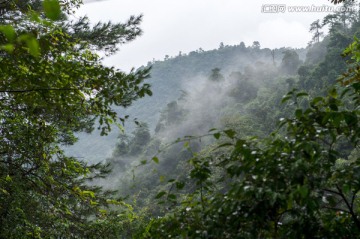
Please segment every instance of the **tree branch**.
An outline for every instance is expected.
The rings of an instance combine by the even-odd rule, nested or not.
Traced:
[[[336,211],[340,211],[345,213],[352,214],[350,212],[344,209],[339,208],[335,207],[323,206],[323,208],[332,210]]]
[[[349,212],[351,215],[355,223],[358,228],[359,230],[360,228],[360,222],[357,217],[357,216],[354,211],[353,208],[353,204],[350,204],[347,199],[343,193],[341,189],[337,184],[336,187],[338,190],[340,194],[339,194],[343,199],[345,203],[349,210]],[[354,195],[353,196],[354,198]]]

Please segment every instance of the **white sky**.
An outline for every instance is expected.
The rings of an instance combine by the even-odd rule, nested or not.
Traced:
[[[154,58],[158,60],[163,59],[165,55],[175,56],[181,51],[185,53],[201,48],[207,50],[218,48],[220,42],[229,45],[239,44],[243,40],[248,47],[254,41],[260,41],[261,47],[276,48],[284,46],[295,47],[305,47],[310,40],[309,26],[312,22],[324,16],[328,13],[305,12],[291,13],[287,11],[283,13],[262,13],[261,9],[264,4],[287,4],[287,6],[320,6],[324,5],[334,6],[327,0],[226,0],[110,0],[106,1],[88,3],[78,10],[77,15],[87,15],[93,21],[107,21],[120,22],[125,20],[131,15],[144,14],[143,22],[141,26],[144,32],[142,36],[132,42],[122,46],[119,53],[105,60],[105,63],[127,71],[133,67],[145,65]]]

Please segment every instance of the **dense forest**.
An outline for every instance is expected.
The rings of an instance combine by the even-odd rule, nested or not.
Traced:
[[[250,46],[220,44],[218,48],[210,51],[199,50],[151,61],[138,69],[128,73],[103,65],[98,53],[116,54],[119,45],[132,41],[142,33],[140,26],[143,16],[132,16],[124,23],[104,23],[92,24],[88,18],[68,19],[82,3],[78,0],[0,1],[0,120],[0,238],[357,238],[360,232],[360,190],[359,125],[360,83],[360,11],[337,11],[315,21],[308,27],[313,37],[306,50],[286,47],[275,49],[262,48],[257,40]],[[346,10],[356,5],[357,1],[337,1],[333,4],[343,4]]]
[[[271,50],[267,48],[261,49],[259,42],[255,42],[250,46],[246,46],[242,41],[239,45],[229,46],[225,46],[220,43],[219,48],[206,52],[200,49],[187,54],[181,53],[177,56],[171,57],[167,56],[162,60],[148,62],[146,66],[141,67],[140,70],[151,66],[151,77],[146,81],[150,84],[153,95],[136,101],[130,107],[125,109],[120,107],[114,109],[121,117],[129,116],[125,124],[126,131],[132,131],[136,126],[134,121],[146,121],[151,132],[154,132],[161,115],[161,111],[165,109],[168,103],[176,101],[185,93],[200,88],[205,84],[213,69],[219,68],[219,72],[226,77],[233,73],[232,81],[236,80],[236,73],[246,71],[246,74],[258,74],[252,81],[258,85],[263,81],[268,82],[275,78],[271,75],[266,75],[274,70],[273,65],[281,66],[284,51],[291,50],[296,52],[298,56],[289,56],[288,63],[282,64],[295,64],[290,71],[294,71],[296,67],[300,63],[297,57],[304,62],[306,55],[306,49],[292,49],[284,48]],[[67,148],[69,153],[80,157],[85,157],[94,162],[98,162],[104,159],[104,155],[110,155],[116,142],[116,139],[120,131],[116,128],[111,131],[107,137],[99,137],[99,134],[79,134],[80,140],[74,147]],[[313,57],[315,61],[317,57],[322,58],[325,53],[325,46]],[[259,73],[256,68],[263,69],[262,73]]]

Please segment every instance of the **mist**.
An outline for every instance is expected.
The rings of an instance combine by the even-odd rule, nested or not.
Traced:
[[[253,114],[252,109],[254,102],[261,101],[261,97],[265,96],[276,87],[279,92],[286,92],[288,86],[284,84],[285,79],[291,78],[305,57],[306,53],[303,49],[294,50],[290,48],[274,49],[274,59],[271,54],[271,50],[252,47],[246,47],[237,57],[234,53],[222,68],[212,68],[212,63],[207,66],[209,70],[205,72],[202,65],[204,61],[199,62],[201,67],[193,69],[192,76],[178,77],[175,86],[171,84],[168,93],[173,98],[155,94],[165,90],[155,88],[165,86],[157,83],[153,88],[154,94],[152,100],[158,102],[162,99],[167,99],[167,102],[162,101],[162,109],[156,109],[157,104],[151,108],[151,112],[159,112],[157,122],[148,124],[145,120],[141,122],[134,128],[132,133],[126,132],[119,135],[111,156],[106,159],[113,171],[106,179],[102,179],[98,183],[108,189],[119,190],[120,195],[124,196],[144,192],[144,188],[149,191],[153,187],[161,187],[161,182],[171,178],[174,171],[181,162],[185,162],[199,152],[211,145],[216,140],[211,136],[206,136],[210,129],[224,130],[230,128],[235,128],[239,125],[249,123],[248,118]],[[165,60],[152,63],[155,74],[149,82],[156,82],[162,75],[157,71],[170,72],[175,69],[167,69],[176,66],[182,58],[183,65],[194,57],[200,59],[209,52],[199,52],[173,57]],[[290,71],[282,60],[286,51],[293,52],[298,58],[297,66]],[[222,52],[226,54],[239,50],[239,46],[225,46],[211,52],[216,55]],[[135,143],[137,135],[144,135],[144,131],[148,133],[150,138],[139,143]],[[245,135],[249,133],[246,129],[239,129],[238,134]],[[188,147],[184,147],[184,143],[191,138],[198,138],[194,140],[189,140]],[[159,160],[158,164],[151,160],[155,155]],[[138,145],[135,152],[132,148],[134,144]]]

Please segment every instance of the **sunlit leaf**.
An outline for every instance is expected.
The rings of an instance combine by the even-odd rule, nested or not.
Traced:
[[[13,44],[6,44],[1,46],[0,45],[0,49],[7,51],[8,53],[12,53],[14,49],[15,48]]]
[[[0,32],[2,32],[8,40],[10,42],[14,41],[16,37],[16,33],[13,27],[14,26],[8,25],[4,25],[0,26]]]
[[[158,164],[159,162],[158,156],[157,158],[156,156],[152,158],[152,162],[153,161]]]
[[[52,20],[58,20],[60,16],[61,12],[61,9],[60,4],[58,0],[44,0],[43,2],[43,6],[46,17]]]

